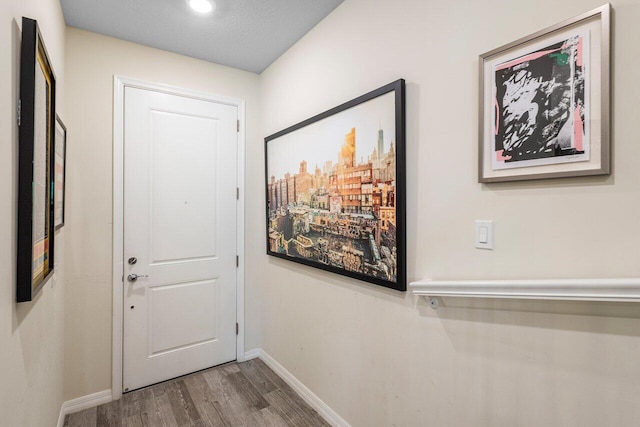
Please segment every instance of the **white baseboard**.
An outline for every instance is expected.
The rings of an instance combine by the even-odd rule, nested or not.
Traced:
[[[244,353],[244,359],[245,361],[260,357],[260,353],[265,351],[261,350],[263,349],[253,349]]]
[[[330,407],[324,402],[291,373],[262,349],[258,348],[249,351],[245,353],[245,360],[259,358],[286,382],[295,391],[330,424],[335,427],[351,427],[350,424],[341,417]]]
[[[84,396],[64,402],[61,407],[57,427],[63,427],[66,415],[104,404],[112,401],[112,390],[105,390],[103,391]]]

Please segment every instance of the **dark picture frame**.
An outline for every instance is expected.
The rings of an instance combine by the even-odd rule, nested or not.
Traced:
[[[610,174],[610,60],[611,6],[607,4],[547,28],[481,55],[479,59],[479,133],[478,182],[484,183]]]
[[[400,79],[265,138],[266,244],[269,255],[401,291],[406,291],[406,219],[405,136],[405,81]]]
[[[20,81],[18,173],[17,278],[17,302],[31,301],[54,273],[54,191],[53,187],[55,167],[54,153],[56,81],[52,66],[36,20],[23,17],[20,69]]]
[[[55,142],[55,160],[54,201],[54,226],[56,231],[64,227],[66,198],[66,151],[67,129],[60,118],[56,113]]]

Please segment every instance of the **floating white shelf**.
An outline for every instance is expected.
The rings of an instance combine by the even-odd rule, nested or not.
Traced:
[[[552,300],[592,301],[627,302],[640,302],[640,278],[629,278],[625,279],[573,279],[529,280],[496,280],[474,281],[438,281],[432,280],[418,281],[410,283],[410,290],[414,295],[430,297],[461,297],[484,298],[527,299]],[[431,303],[434,308],[439,304],[434,299]]]

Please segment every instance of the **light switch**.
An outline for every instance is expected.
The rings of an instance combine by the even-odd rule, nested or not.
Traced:
[[[475,220],[475,247],[481,249],[486,249],[493,250],[493,221],[479,220]]]
[[[479,228],[478,242],[484,244],[488,243],[488,230],[487,226],[483,225],[482,224]]]

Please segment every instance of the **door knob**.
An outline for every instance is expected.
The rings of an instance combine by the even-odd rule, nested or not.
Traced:
[[[140,275],[133,273],[132,273],[128,275],[127,278],[129,282],[133,282],[137,281],[138,278],[147,278],[150,276],[146,275]]]

